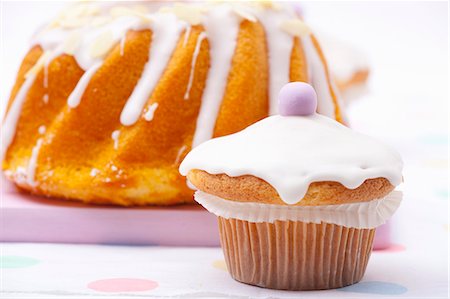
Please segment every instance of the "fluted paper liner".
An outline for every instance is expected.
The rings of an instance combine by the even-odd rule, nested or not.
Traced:
[[[277,220],[284,221],[301,221],[307,223],[314,223],[319,224],[323,222],[356,228],[375,228],[383,224],[390,218],[400,205],[402,198],[402,192],[398,191],[394,191],[382,198],[364,202],[317,206],[294,206],[269,204],[250,202],[238,202],[224,199],[198,190],[195,194],[195,200],[203,206],[210,212],[220,217],[238,219],[257,223],[266,222],[273,223]]]
[[[326,223],[317,224],[298,221],[281,221],[256,223],[237,219],[219,217],[219,224],[221,243],[223,249],[228,270],[233,278],[244,283],[272,289],[301,290],[313,290],[337,288],[346,286],[357,282],[363,277],[371,251],[375,229],[368,229],[350,228],[339,225]]]

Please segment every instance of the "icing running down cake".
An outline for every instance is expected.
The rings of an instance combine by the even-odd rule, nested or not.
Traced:
[[[20,187],[34,193],[98,203],[126,205],[173,204],[192,201],[192,192],[178,172],[178,166],[190,149],[211,138],[234,133],[267,116],[279,113],[276,96],[283,85],[291,81],[304,81],[313,84],[318,94],[317,112],[340,121],[342,117],[338,99],[326,62],[316,38],[290,6],[265,2],[235,3],[178,4],[147,1],[120,5],[109,2],[77,4],[65,11],[32,38],[32,47],[24,59],[13,88],[2,128],[2,167],[7,177]]]

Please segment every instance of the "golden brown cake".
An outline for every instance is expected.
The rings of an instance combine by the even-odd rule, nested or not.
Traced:
[[[397,152],[369,137],[353,131],[331,119],[316,113],[316,93],[311,86],[303,82],[293,82],[285,85],[280,91],[279,104],[280,115],[268,117],[237,133],[207,141],[192,150],[180,164],[180,171],[198,189],[194,198],[209,211],[218,216],[220,238],[228,270],[233,278],[241,282],[267,288],[293,290],[314,290],[336,288],[356,283],[363,277],[372,249],[372,244],[376,228],[390,218],[400,204],[401,193],[393,190],[402,180],[402,160]]]
[[[138,5],[117,6],[108,2],[100,3],[77,4],[62,13],[34,36],[31,48],[23,61],[11,94],[2,128],[2,168],[6,176],[20,188],[36,194],[102,204],[133,205],[161,204],[168,205],[192,201],[192,192],[177,169],[184,156],[194,147],[211,138],[236,132],[269,115],[277,114],[276,95],[283,84],[292,81],[312,82],[319,94],[318,112],[342,122],[342,115],[325,59],[316,38],[290,7],[266,2],[243,4],[157,4],[149,2]]]
[[[263,180],[254,176],[249,175],[234,177],[230,177],[225,174],[210,174],[203,170],[193,169],[187,175],[188,180],[198,189],[213,195],[221,197],[230,200],[242,202],[259,202],[269,204],[275,204],[286,205],[272,186]],[[294,204],[300,206],[315,206],[359,202],[364,202],[383,197],[390,193],[395,188],[386,178],[368,179],[355,189],[349,189],[337,182],[330,181],[324,182],[314,182],[309,185],[308,190],[302,200]]]

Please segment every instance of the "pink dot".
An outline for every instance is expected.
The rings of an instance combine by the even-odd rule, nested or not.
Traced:
[[[154,289],[158,287],[158,283],[154,281],[145,279],[123,278],[116,278],[112,279],[107,279],[99,280],[92,282],[88,284],[88,288],[96,291],[103,292],[137,292],[146,291]]]
[[[406,247],[404,245],[398,244],[391,244],[390,246],[384,249],[378,250],[376,251],[379,252],[400,252],[406,250]]]

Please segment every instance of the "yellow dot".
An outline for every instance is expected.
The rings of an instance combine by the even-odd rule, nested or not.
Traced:
[[[215,261],[214,261],[212,265],[216,268],[222,270],[227,271],[227,267],[225,261],[223,260],[217,260]]]
[[[447,169],[449,161],[448,159],[430,159],[423,161],[423,165],[429,168],[442,169]]]

